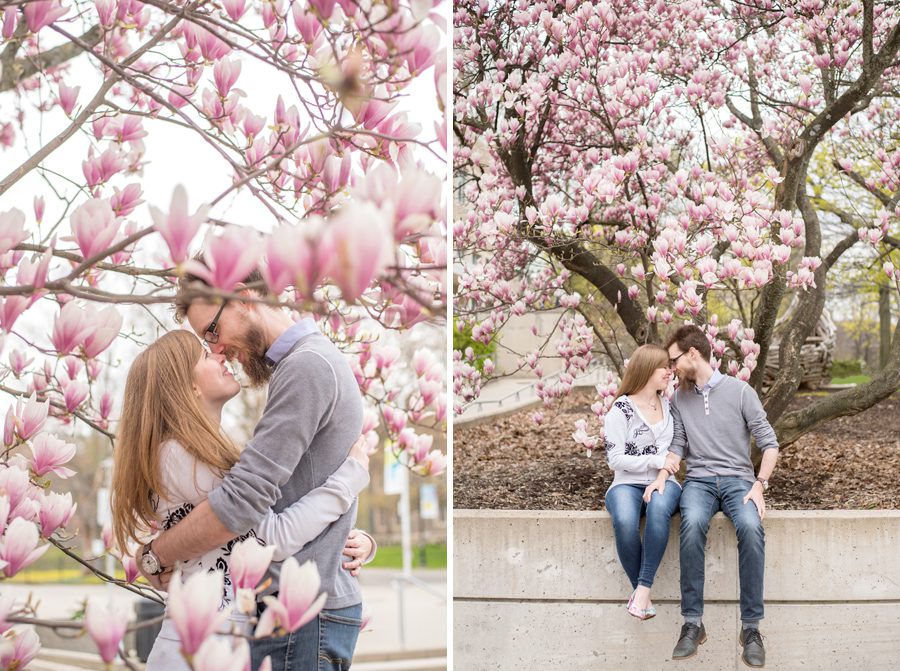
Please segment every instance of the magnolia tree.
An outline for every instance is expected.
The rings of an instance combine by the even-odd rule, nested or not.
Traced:
[[[624,352],[644,342],[662,342],[673,327],[689,321],[706,329],[717,366],[763,390],[763,372],[777,342],[777,373],[762,398],[783,446],[820,423],[870,407],[900,387],[900,333],[894,332],[888,364],[867,384],[820,399],[800,411],[785,411],[801,380],[801,346],[818,322],[826,300],[826,277],[851,248],[858,263],[874,264],[896,294],[900,278],[889,256],[898,245],[900,170],[897,130],[900,119],[900,8],[892,2],[835,2],[820,0],[752,0],[748,2],[480,2],[465,0],[456,4],[454,19],[454,119],[456,192],[464,214],[454,219],[455,317],[479,342],[502,341],[503,329],[512,316],[552,308],[562,311],[554,346],[521,353],[520,366],[542,378],[543,358],[552,354],[564,362],[559,380],[538,380],[537,392],[548,405],[571,390],[575,376],[584,371],[599,347],[621,374]],[[457,411],[476,396],[494,367],[476,370],[470,352],[455,352],[454,379]],[[611,374],[593,407],[600,425],[616,393],[617,378]],[[582,422],[574,438],[589,448],[597,444],[596,425]]]
[[[444,10],[431,0],[283,0],[265,1],[16,0],[3,3],[0,53],[0,131],[0,328],[5,352],[0,387],[8,399],[0,464],[0,568],[7,579],[39,558],[53,544],[80,562],[74,529],[67,527],[76,509],[65,479],[77,476],[67,465],[84,431],[98,432],[115,444],[117,394],[125,371],[108,374],[122,340],[142,342],[128,315],[171,302],[177,277],[189,270],[208,280],[198,293],[228,299],[251,270],[259,267],[268,287],[254,300],[316,316],[323,331],[348,354],[367,405],[364,431],[374,447],[378,426],[405,465],[424,476],[443,472],[444,454],[432,448],[431,434],[444,431],[446,410],[443,361],[424,350],[408,361],[378,339],[387,329],[403,333],[422,321],[441,324],[446,302],[446,217],[442,191],[446,149]],[[220,623],[221,573],[174,583],[168,607],[183,640],[183,652],[194,669],[249,668],[246,640],[209,638]],[[107,603],[88,602],[84,622],[42,622],[33,608],[2,594],[0,604],[0,668],[24,668],[40,645],[28,622],[88,631],[107,664],[120,652],[128,616]],[[282,588],[257,622],[256,636],[293,631],[315,616],[324,600],[315,568],[286,560]],[[250,609],[272,552],[244,543],[230,554],[237,608]],[[94,571],[128,589],[161,599],[139,583],[130,550],[105,537],[106,548],[123,559],[125,580]],[[197,178],[185,185],[166,182],[169,169],[153,171],[161,145]]]

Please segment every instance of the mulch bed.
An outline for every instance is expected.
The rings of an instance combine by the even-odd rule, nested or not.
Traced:
[[[571,438],[577,418],[591,418],[590,404],[597,399],[593,390],[577,390],[552,410],[544,409],[545,422],[537,427],[530,419],[532,408],[470,427],[455,427],[453,443],[453,508],[587,510],[599,509],[612,478],[602,449],[595,450],[591,459]],[[782,451],[766,497],[768,506],[774,509],[900,509],[900,393],[855,416],[839,418],[807,434]],[[790,409],[795,409],[816,399],[812,394],[796,396]]]

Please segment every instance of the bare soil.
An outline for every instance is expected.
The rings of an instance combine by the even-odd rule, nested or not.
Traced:
[[[571,439],[576,419],[591,417],[590,404],[597,398],[592,390],[577,390],[553,411],[544,410],[545,422],[538,427],[529,419],[533,409],[524,410],[474,426],[454,428],[453,448],[453,494],[454,508],[586,510],[599,509],[612,478],[601,448],[590,457]],[[900,392],[859,414],[837,419],[807,434],[782,451],[765,499],[772,509],[900,509]],[[814,394],[805,394],[795,397],[791,410],[816,400]]]

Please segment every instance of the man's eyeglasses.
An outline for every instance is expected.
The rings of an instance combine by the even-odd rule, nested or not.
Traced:
[[[676,363],[678,359],[686,354],[686,352],[682,352],[678,356],[669,359],[669,367],[671,368],[675,367]]]
[[[210,344],[215,344],[218,342],[219,336],[217,332],[218,321],[228,301],[224,301],[205,331],[204,336],[205,341]]]

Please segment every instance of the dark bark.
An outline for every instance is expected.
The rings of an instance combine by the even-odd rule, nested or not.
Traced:
[[[886,366],[873,377],[869,383],[829,395],[817,402],[800,410],[786,414],[774,424],[781,448],[790,445],[805,433],[822,424],[839,417],[856,414],[871,407],[896,392],[900,387],[900,323],[894,332],[889,358]]]
[[[15,59],[19,43],[13,40],[7,47],[0,58],[2,65],[2,75],[0,75],[0,93],[13,89],[22,82],[40,72],[68,61],[82,53],[82,48],[78,45],[71,42],[63,44],[33,56]],[[101,27],[98,25],[91,28],[80,36],[80,41],[92,47],[100,42],[102,35]],[[24,19],[20,25],[25,26]]]
[[[879,320],[880,354],[879,361],[880,369],[884,369],[888,364],[890,357],[891,312],[890,291],[888,285],[879,285]]]

